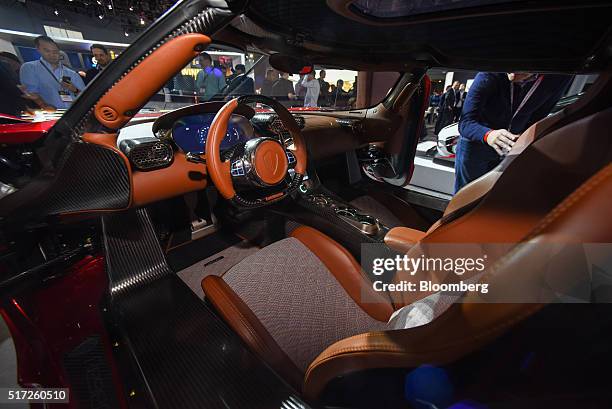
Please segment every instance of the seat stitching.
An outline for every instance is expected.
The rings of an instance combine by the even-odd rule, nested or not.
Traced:
[[[339,279],[324,262],[318,254],[299,238],[295,239],[317,258],[338,284],[355,304],[358,307],[368,315],[380,322],[385,322],[374,318],[366,308],[369,309],[368,304],[380,304],[379,302],[367,303],[356,300],[347,292],[344,286],[340,283]],[[372,282],[371,280],[349,252],[342,246],[340,246],[340,255],[345,258],[359,274],[364,283]],[[383,301],[389,302],[389,306],[393,305],[391,299],[390,301],[388,291],[383,293],[388,298]]]
[[[406,351],[402,348],[386,343],[375,343],[369,345],[350,347],[346,347],[336,350],[320,359],[316,359],[309,367],[306,372],[305,379],[307,379],[314,370],[325,363],[342,355],[347,355],[358,352],[387,353],[396,353],[406,355]],[[471,337],[465,338],[454,344],[442,346],[436,349],[422,350],[418,351],[417,355],[434,353],[448,348],[452,346],[456,347],[466,343],[481,339],[499,330],[513,325],[531,314],[542,307],[539,303],[522,314],[511,319],[502,322],[490,328]],[[353,339],[378,337],[385,334],[385,332],[376,332],[374,333],[366,333],[352,337]],[[374,351],[370,349],[379,349]]]
[[[500,323],[484,331],[470,337],[459,340],[460,341],[453,345],[456,346],[467,341],[473,341],[483,337],[504,327],[513,324],[541,307],[542,305],[538,304],[520,315]],[[367,350],[373,347],[381,349],[381,352],[399,352],[404,351],[404,349],[387,343],[378,344],[378,342],[364,346],[345,347],[334,351],[334,355],[343,353],[344,352],[355,352]],[[371,333],[367,333],[355,336],[354,338],[369,338],[378,337],[387,333],[385,332],[375,332]],[[447,345],[435,349],[421,350],[418,353],[427,353],[436,352],[448,348],[450,344],[445,344]]]
[[[612,165],[607,165],[571,194],[541,221],[539,225],[535,227],[532,233],[528,234],[527,239],[532,238],[551,224],[572,206],[588,193],[612,174]]]
[[[612,173],[612,165],[607,165],[579,187],[557,206],[526,236],[524,240],[528,240],[534,237],[545,229],[565,213],[581,199],[608,178]],[[315,365],[309,367],[306,374],[307,379],[313,370],[317,367],[343,354],[368,351],[372,349],[378,349],[378,351],[371,351],[369,352],[400,353],[405,352],[402,348],[384,343],[375,343],[370,345],[351,347],[346,347],[336,350],[319,360],[314,361]],[[527,310],[520,315],[502,322],[489,329],[457,342],[454,346],[460,345],[469,341],[479,340],[492,333],[510,326],[518,322],[527,317],[542,307],[541,303]],[[519,244],[493,266],[491,270],[482,277],[481,281],[489,277],[500,268],[501,264],[521,249],[526,245],[524,242]],[[356,336],[352,339],[366,339],[380,336],[386,334],[383,332],[376,333],[368,333]],[[422,351],[418,353],[430,353],[439,351],[448,348],[449,344],[434,350]]]
[[[607,165],[583,184],[565,199],[546,216],[537,226],[533,228],[531,232],[526,235],[522,242],[519,243],[503,257],[498,260],[481,278],[478,282],[484,282],[500,269],[503,264],[513,257],[527,245],[526,241],[532,239],[550,225],[574,205],[583,197],[612,174],[612,165]]]

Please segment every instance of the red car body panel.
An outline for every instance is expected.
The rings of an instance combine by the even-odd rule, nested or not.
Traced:
[[[18,359],[18,382],[22,387],[69,388],[71,392],[75,390],[68,378],[68,374],[63,364],[65,355],[92,336],[100,337],[106,359],[110,366],[114,385],[118,394],[120,408],[127,408],[126,402],[121,399],[125,394],[113,356],[111,343],[103,322],[102,307],[108,284],[103,256],[88,256],[77,262],[65,271],[61,272],[62,276],[54,279],[48,285],[2,302],[0,312],[10,330]],[[69,404],[32,404],[31,408],[78,408],[78,399],[71,398]]]
[[[4,114],[0,114],[0,122],[0,144],[6,144],[11,145],[35,142],[47,134],[52,127],[56,123],[57,119],[53,119],[37,122],[32,121]],[[297,107],[288,109],[293,112],[312,112],[321,111],[321,109],[316,107]],[[145,113],[136,114],[134,118],[156,118],[162,115],[164,112]],[[256,109],[256,112],[270,112],[270,109]]]
[[[55,124],[56,120],[49,120],[38,122],[34,122],[4,114],[0,114],[0,144],[13,144],[32,143],[36,141],[46,134],[51,128]]]

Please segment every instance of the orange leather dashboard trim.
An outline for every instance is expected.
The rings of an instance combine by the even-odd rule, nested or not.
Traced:
[[[208,46],[211,42],[210,38],[201,34],[187,34],[175,38],[162,45],[140,63],[113,86],[97,103],[94,110],[96,119],[105,126],[111,129],[119,129],[129,121],[137,112],[165,83],[171,77]]]
[[[113,150],[124,159],[130,178],[131,191],[129,207],[140,207],[158,201],[203,189],[207,186],[206,166],[200,163],[194,163],[187,161],[185,154],[181,152],[174,153],[174,160],[169,167],[145,172],[132,169],[128,159],[116,146],[117,134],[108,134],[86,133],[82,138],[84,142],[97,144]]]
[[[206,170],[206,166],[200,163],[194,163],[187,161],[185,154],[178,152],[174,154],[174,161],[169,167],[146,172],[133,171],[133,206],[137,207],[194,191],[204,189],[207,185]]]

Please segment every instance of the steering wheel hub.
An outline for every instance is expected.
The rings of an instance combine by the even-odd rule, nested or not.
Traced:
[[[284,149],[279,142],[268,138],[258,138],[251,144],[247,143],[245,147],[247,155],[250,159],[253,170],[258,180],[262,185],[269,186],[274,186],[281,182],[287,174],[289,166],[287,156]]]

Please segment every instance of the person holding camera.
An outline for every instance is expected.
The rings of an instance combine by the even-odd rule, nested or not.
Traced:
[[[76,72],[62,64],[60,50],[58,46],[50,37],[44,36],[39,36],[34,41],[36,48],[41,55],[39,60],[32,61],[22,64],[20,71],[20,82],[24,87],[27,94],[32,97],[40,97],[46,104],[58,109],[67,109],[85,87],[83,80]]]

